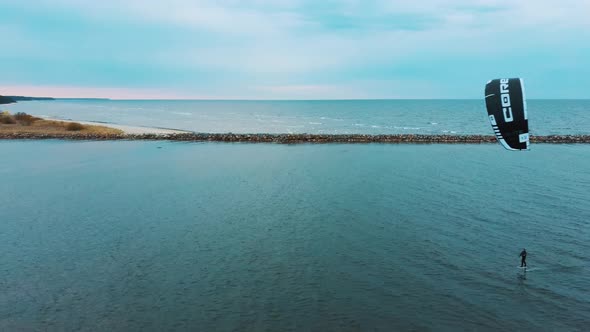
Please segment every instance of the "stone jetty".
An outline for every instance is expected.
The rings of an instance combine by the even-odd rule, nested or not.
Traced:
[[[437,143],[448,144],[452,143],[465,144],[496,143],[496,138],[492,136],[480,135],[431,135],[409,134],[376,135],[356,134],[343,134],[339,135],[325,134],[245,134],[223,133],[186,133],[164,134],[92,134],[76,132],[71,132],[55,134],[27,133],[14,133],[6,132],[0,134],[0,139],[11,140],[31,139],[32,140],[49,139],[102,141],[111,140],[148,140],[194,142],[229,142],[262,143],[296,144],[303,143],[416,143],[433,144]],[[563,144],[580,143],[590,143],[590,135],[552,135],[548,136],[530,136],[531,143],[559,143]]]

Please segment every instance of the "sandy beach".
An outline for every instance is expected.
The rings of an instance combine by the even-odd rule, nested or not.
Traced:
[[[65,122],[67,123],[72,122],[76,122],[84,125],[101,126],[115,129],[123,131],[124,134],[135,135],[142,135],[146,134],[157,135],[164,135],[177,134],[192,133],[189,131],[185,131],[172,129],[138,126],[134,126],[115,124],[99,122],[85,121],[81,121],[67,120],[44,117],[41,117],[46,120]]]

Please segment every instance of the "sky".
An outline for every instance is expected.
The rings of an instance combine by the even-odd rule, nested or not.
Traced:
[[[68,97],[99,97],[121,99],[279,99],[482,98],[485,83],[492,78],[519,77],[524,79],[528,98],[590,98],[590,0],[414,0],[410,1],[362,0],[243,0],[0,0],[0,95],[22,95]]]

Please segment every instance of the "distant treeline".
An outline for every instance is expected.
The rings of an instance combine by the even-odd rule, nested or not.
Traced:
[[[50,97],[36,97],[18,96],[6,96],[16,101],[25,101],[44,100],[55,100],[54,98]]]
[[[18,101],[26,101],[45,100],[55,100],[54,98],[50,97],[37,97],[17,96],[1,96],[0,94],[0,104],[6,104],[15,103]]]
[[[5,96],[0,96],[0,104],[8,104],[17,102],[13,99],[13,98]]]

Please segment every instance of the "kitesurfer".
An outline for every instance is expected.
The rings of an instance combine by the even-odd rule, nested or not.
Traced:
[[[520,253],[519,257],[521,257],[521,267],[525,267],[525,269],[527,265],[526,262],[526,258],[527,254],[526,249],[523,248],[522,252]]]

